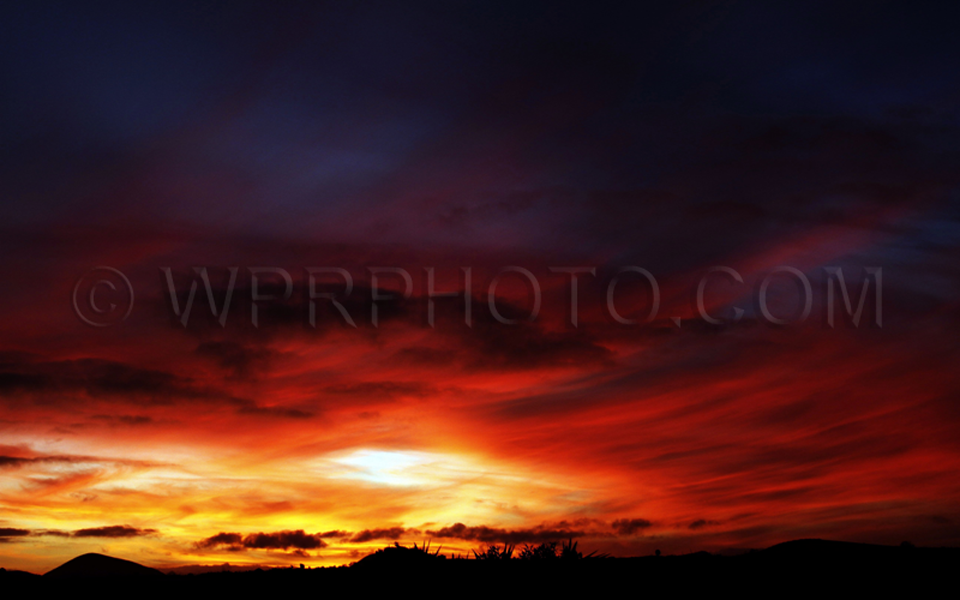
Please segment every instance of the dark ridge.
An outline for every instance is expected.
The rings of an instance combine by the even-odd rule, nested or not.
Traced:
[[[481,558],[442,556],[442,548],[392,546],[383,548],[348,567],[310,568],[279,568],[166,575],[133,562],[95,554],[82,555],[40,577],[21,572],[0,571],[0,583],[36,582],[36,589],[72,593],[76,579],[94,578],[107,589],[125,590],[140,589],[146,580],[155,592],[249,596],[275,592],[279,589],[323,589],[327,595],[355,595],[358,589],[370,595],[389,594],[429,582],[439,590],[464,590],[465,581],[471,594],[507,592],[570,595],[587,589],[589,597],[619,596],[625,586],[655,596],[714,594],[720,592],[747,594],[802,590],[812,593],[835,588],[837,584],[883,593],[892,586],[908,586],[916,590],[954,584],[954,574],[960,566],[960,548],[918,548],[908,543],[892,546],[818,540],[798,540],[732,556],[700,552],[678,555],[655,555],[625,558],[583,555],[573,551],[541,557],[507,552],[508,547],[493,557],[490,552],[478,553]]]
[[[0,582],[7,583],[19,583],[17,582],[28,583],[37,580],[41,576],[29,572],[18,570],[8,570],[4,568],[0,568]]]
[[[919,563],[944,560],[960,561],[960,548],[918,548],[907,542],[897,546],[813,539],[803,539],[781,543],[760,551],[752,551],[743,556],[786,564],[797,562],[814,563],[835,563],[839,561],[879,564],[884,563]]]
[[[781,543],[770,547],[762,551],[771,554],[779,554],[814,555],[823,556],[856,554],[861,555],[886,556],[915,548],[910,544],[905,542],[902,546],[889,546],[885,545],[817,539],[801,539]]]
[[[872,544],[814,539],[800,539],[777,544],[762,551],[766,555],[783,558],[794,557],[800,558],[815,557],[823,559],[830,559],[851,556],[870,558],[884,558],[892,556],[903,551],[902,547]]]
[[[60,579],[67,578],[130,578],[165,577],[160,571],[127,560],[115,558],[95,553],[89,553],[77,557],[61,565],[46,573],[43,577]]]
[[[262,565],[253,565],[224,563],[219,565],[204,565],[196,564],[165,568],[161,571],[167,575],[195,575],[211,573],[235,572],[252,571],[258,569],[263,569]]]
[[[355,563],[352,568],[367,569],[374,570],[384,568],[405,568],[434,563],[445,558],[437,551],[432,553],[426,548],[415,547],[410,548],[396,544],[380,549]]]

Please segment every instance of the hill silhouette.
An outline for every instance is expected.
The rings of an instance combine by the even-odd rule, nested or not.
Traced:
[[[54,579],[79,578],[150,578],[165,577],[160,571],[131,561],[112,557],[96,553],[88,553],[68,561],[46,573],[44,577]]]
[[[40,578],[40,576],[33,573],[20,570],[8,570],[4,568],[0,568],[0,581],[7,583],[32,583],[32,581]]]
[[[415,543],[413,548],[402,546],[395,542],[394,546],[388,546],[366,556],[350,568],[374,570],[387,568],[394,569],[414,568],[421,566],[433,565],[446,558],[439,554],[439,550],[431,553],[428,546],[418,547]]]
[[[789,557],[787,556],[828,558],[847,557],[853,555],[864,557],[876,558],[893,557],[902,553],[911,546],[887,546],[883,545],[815,539],[799,539],[777,544],[768,548],[762,552],[772,556]]]
[[[678,555],[656,555],[624,558],[604,557],[541,560],[516,557],[496,560],[444,557],[426,546],[409,548],[398,544],[376,551],[349,567],[312,568],[281,568],[210,572],[199,574],[168,574],[130,561],[97,554],[85,554],[67,562],[41,577],[21,572],[0,570],[0,585],[20,582],[51,591],[71,591],[77,579],[95,579],[106,588],[119,581],[119,589],[142,589],[142,583],[149,582],[150,589],[178,593],[268,593],[281,588],[299,589],[305,586],[334,594],[391,593],[429,583],[437,589],[468,591],[472,593],[523,592],[573,594],[582,589],[584,595],[618,595],[625,587],[652,595],[685,595],[724,592],[770,593],[801,589],[812,591],[835,590],[838,584],[882,592],[892,585],[918,587],[953,584],[953,574],[960,565],[960,548],[916,548],[909,544],[887,546],[811,539],[797,540],[732,556],[700,552]]]

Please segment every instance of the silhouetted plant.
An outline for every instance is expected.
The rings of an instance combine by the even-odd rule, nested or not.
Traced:
[[[558,558],[557,542],[553,542],[547,543],[545,542],[535,546],[528,544],[524,546],[519,555],[519,558],[525,560],[549,560]]]
[[[585,556],[578,550],[578,543],[571,538],[567,541],[562,543],[558,546],[558,542],[544,542],[537,545],[525,544],[516,558],[523,560],[575,560],[597,558],[608,558],[608,554],[598,554],[594,551]],[[474,558],[482,560],[510,560],[513,556],[515,545],[504,544],[502,548],[497,545],[488,545],[481,551],[473,550]]]
[[[574,542],[571,537],[568,543],[563,543],[561,549],[560,558],[568,560],[575,559],[581,559],[585,557],[577,549],[578,542]],[[591,553],[587,558],[591,557],[595,553]]]
[[[570,560],[598,558],[609,558],[609,553],[597,554],[596,550],[586,555],[584,555],[580,552],[577,549],[578,542],[573,541],[571,537],[568,542],[562,544],[560,555],[560,558]]]
[[[511,560],[515,547],[514,545],[510,545],[505,543],[502,549],[496,544],[488,546],[481,552],[473,551],[475,558],[479,560]]]
[[[609,555],[596,555],[596,550],[585,556],[577,549],[578,543],[571,539],[558,546],[557,542],[545,542],[535,546],[529,544],[524,546],[519,555],[519,559],[530,560],[550,560],[554,559],[565,560],[576,560],[588,558],[604,558]]]
[[[412,550],[421,552],[427,555],[436,557],[438,556],[443,557],[442,555],[438,555],[443,546],[441,545],[432,555],[430,552],[430,541],[425,541],[422,546],[418,547],[415,542]]]

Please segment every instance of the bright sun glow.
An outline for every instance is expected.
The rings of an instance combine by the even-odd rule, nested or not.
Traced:
[[[458,457],[435,453],[411,451],[390,451],[361,449],[330,459],[333,467],[330,477],[359,480],[382,485],[407,487],[412,486],[429,486],[458,481],[481,474],[479,468]]]

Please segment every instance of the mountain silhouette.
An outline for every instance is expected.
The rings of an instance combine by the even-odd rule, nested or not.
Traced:
[[[394,593],[397,589],[429,581],[439,589],[461,590],[468,581],[471,593],[495,593],[519,588],[568,595],[574,590],[590,590],[590,596],[618,596],[625,585],[641,586],[648,596],[710,594],[720,589],[748,593],[802,589],[813,592],[833,589],[839,583],[883,592],[892,585],[907,586],[953,585],[952,575],[960,561],[960,548],[917,548],[907,542],[896,546],[804,539],[728,556],[703,552],[624,557],[537,560],[520,558],[488,560],[441,555],[441,548],[430,550],[429,545],[405,547],[398,543],[370,554],[350,567],[313,568],[281,568],[227,571],[224,567],[198,574],[168,574],[130,561],[92,553],[77,557],[41,576],[0,569],[0,588],[19,582],[55,592],[73,593],[77,580],[91,580],[118,589],[139,590],[146,582],[154,592],[231,595],[254,595],[272,593],[285,586],[321,588],[329,595],[355,594],[359,588],[374,595]]]
[[[872,558],[902,557],[907,552],[918,549],[907,541],[898,546],[817,539],[799,539],[777,544],[762,551],[770,555],[785,556],[796,555],[800,556],[841,557],[855,555]],[[920,552],[926,552],[930,549],[920,548]]]
[[[17,582],[20,583],[28,583],[39,578],[39,576],[29,572],[18,570],[8,570],[4,568],[0,568],[0,582],[7,583]]]
[[[428,547],[417,547],[416,544],[411,548],[395,544],[378,550],[372,554],[368,555],[356,563],[354,567],[362,569],[406,568],[425,565],[433,565],[445,558],[439,555],[439,550],[434,553],[429,552]]]
[[[140,578],[165,577],[160,571],[126,560],[95,553],[89,553],[74,558],[46,573],[44,577],[57,579],[106,577],[115,578]]]

